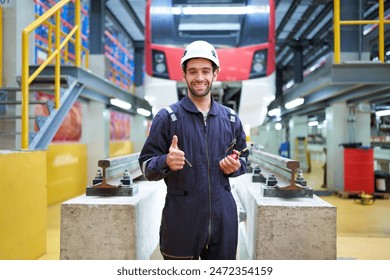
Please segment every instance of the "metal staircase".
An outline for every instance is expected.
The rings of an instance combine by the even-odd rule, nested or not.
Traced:
[[[34,131],[34,125],[40,129],[35,133],[29,133],[29,142],[28,149],[33,150],[46,149],[55,135],[58,129],[74,103],[80,98],[102,102],[109,106],[111,98],[117,98],[125,101],[133,105],[126,113],[135,114],[138,107],[151,111],[152,109],[149,103],[143,98],[138,97],[115,85],[106,79],[95,74],[88,70],[76,66],[66,65],[61,67],[60,85],[61,89],[60,96],[60,107],[56,110],[53,101],[46,101],[36,100],[33,94],[35,92],[54,93],[55,65],[48,65],[34,80],[30,85],[29,111],[34,113],[33,106],[38,105],[45,105],[49,111],[49,116],[36,116],[30,113],[29,116],[29,131]],[[13,88],[0,88],[0,150],[20,150],[19,144],[22,131],[21,118],[21,87]],[[31,65],[29,68],[30,73],[34,73],[40,65]],[[14,121],[13,125],[7,125],[6,121]],[[20,85],[20,76],[16,79]],[[10,146],[9,142],[13,142]]]
[[[69,111],[79,96],[84,87],[78,80],[70,76],[66,75],[60,77],[61,90],[60,99],[61,106],[55,110],[54,101],[50,100],[37,100],[33,93],[36,92],[43,92],[49,94],[54,92],[54,75],[41,75],[34,80],[30,87],[30,92],[29,111],[33,112],[33,106],[40,105],[46,106],[49,115],[35,115],[29,114],[29,125],[30,129],[29,138],[29,149],[32,150],[46,149],[55,135]],[[6,149],[17,150],[17,147],[12,148],[10,144],[5,144],[7,139],[11,142],[18,143],[17,139],[21,133],[21,107],[22,101],[20,95],[21,91],[21,87],[16,87],[12,88],[0,88],[0,149]],[[13,125],[6,125],[7,120],[13,122]],[[34,132],[34,127],[38,127],[38,131]],[[17,80],[20,86],[20,76]]]
[[[81,35],[81,0],[61,0],[41,15],[33,22],[22,30],[21,53],[22,66],[20,72],[20,77],[16,78],[16,83],[5,81],[7,85],[19,85],[14,87],[2,87],[3,75],[0,73],[0,150],[33,150],[46,149],[51,142],[67,115],[78,98],[106,104],[107,108],[110,108],[112,99],[118,99],[132,105],[131,109],[123,111],[129,114],[136,115],[138,109],[152,111],[149,102],[121,88],[109,81],[104,77],[93,73],[88,67],[89,55],[89,50],[83,47]],[[48,28],[47,38],[49,43],[41,50],[46,53],[46,59],[37,65],[29,64],[33,59],[31,50],[32,38],[37,29],[45,24]],[[70,5],[74,18],[73,27],[64,29],[64,22],[61,16],[61,9]],[[53,95],[55,101],[48,101],[36,100],[35,91]],[[47,110],[38,116],[38,108],[33,106],[46,106]],[[3,68],[2,59],[0,54],[0,72]],[[0,12],[0,27],[3,24]],[[69,52],[70,45],[74,51]]]
[[[49,109],[49,115],[45,117],[38,116],[36,121],[39,129],[38,133],[34,134],[30,138],[29,145],[29,149],[33,150],[38,149],[46,149],[55,135],[69,111],[78,98],[84,86],[79,83],[76,79],[67,76],[63,78],[66,82],[67,87],[63,87],[60,100],[61,105],[58,109],[54,109],[54,106]],[[48,79],[49,83],[54,84],[54,76],[50,77],[41,77],[38,81],[43,79]]]

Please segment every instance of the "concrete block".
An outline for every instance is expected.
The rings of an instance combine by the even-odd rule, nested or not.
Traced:
[[[331,260],[337,258],[337,233],[336,229],[337,221],[337,208],[315,195],[311,198],[287,198],[263,197],[262,189],[264,185],[260,183],[253,183],[250,174],[246,174],[232,179],[231,182],[246,212],[246,221],[240,224],[239,243],[241,247],[240,252],[247,252],[247,256],[241,254],[240,258],[247,259],[290,260]]]
[[[156,182],[138,181],[138,193],[131,197],[115,196],[109,197],[87,196],[83,195],[67,201],[61,205],[60,259],[67,260],[104,260],[149,259],[158,244],[161,213],[165,198],[166,187],[163,181]]]

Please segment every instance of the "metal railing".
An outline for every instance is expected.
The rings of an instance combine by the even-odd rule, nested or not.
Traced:
[[[52,45],[53,39],[52,41],[53,34],[56,27],[50,21],[46,20],[43,24],[47,26],[48,30],[47,35],[48,33],[48,37],[47,39],[41,38],[40,39],[47,43],[47,47],[45,47],[36,43],[35,46],[43,51],[49,56],[50,56],[53,50],[53,43]],[[69,50],[69,44],[64,45],[64,49],[61,53],[61,57],[63,58],[65,64],[71,63],[69,62],[75,63],[75,56],[70,53]],[[85,53],[85,68],[89,68],[89,49],[81,44],[81,49],[82,53],[81,54]],[[61,38],[65,38],[68,34],[63,31],[61,31]],[[68,42],[75,44],[76,42],[75,38],[71,37]],[[41,16],[37,15],[36,15],[37,20]]]
[[[2,8],[0,7],[0,42],[0,89],[3,85],[3,21],[2,12]]]
[[[74,35],[75,51],[75,66],[80,67],[81,65],[81,28],[80,24],[81,20],[81,11],[80,0],[62,0],[55,5],[23,30],[22,35],[22,72],[21,76],[22,96],[22,126],[21,149],[28,149],[29,145],[29,97],[30,85],[43,70],[48,65],[53,61],[55,65],[54,91],[55,109],[60,108],[60,79],[61,57],[61,50],[65,49],[68,43],[72,41]],[[50,17],[54,17],[55,23],[55,40],[54,49],[47,58],[31,75],[29,72],[29,38],[30,34],[43,24],[47,22]],[[75,8],[75,25],[61,42],[61,8],[70,3],[70,2],[74,2]]]
[[[384,15],[384,0],[378,0],[379,3],[378,20],[340,20],[340,0],[334,0],[334,63],[339,64],[340,62],[340,55],[341,51],[340,46],[340,39],[341,41],[340,31],[341,25],[356,25],[373,24],[377,24],[379,29],[378,35],[379,51],[379,58],[381,62],[384,62],[384,44],[385,46],[384,39],[384,24],[389,24],[390,20],[385,20]]]

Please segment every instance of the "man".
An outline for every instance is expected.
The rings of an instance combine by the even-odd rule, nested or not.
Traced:
[[[246,173],[246,159],[248,152],[243,152],[239,157],[231,156],[233,152],[241,151],[246,148],[246,137],[239,119],[232,110],[214,101],[210,93],[211,88],[220,71],[217,53],[212,45],[204,41],[195,41],[188,45],[181,60],[182,76],[188,87],[187,95],[180,101],[161,111],[154,117],[149,135],[140,154],[139,162],[145,178],[149,180],[157,180],[164,179],[167,189],[165,205],[163,210],[160,231],[160,249],[164,259],[235,259],[238,235],[238,224],[237,207],[229,183],[229,178]]]

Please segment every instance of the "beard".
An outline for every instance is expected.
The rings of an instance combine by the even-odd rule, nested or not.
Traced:
[[[210,92],[212,87],[212,83],[211,83],[206,87],[202,90],[200,91],[198,90],[190,84],[187,83],[187,85],[188,89],[192,96],[197,97],[202,97],[207,96]]]

